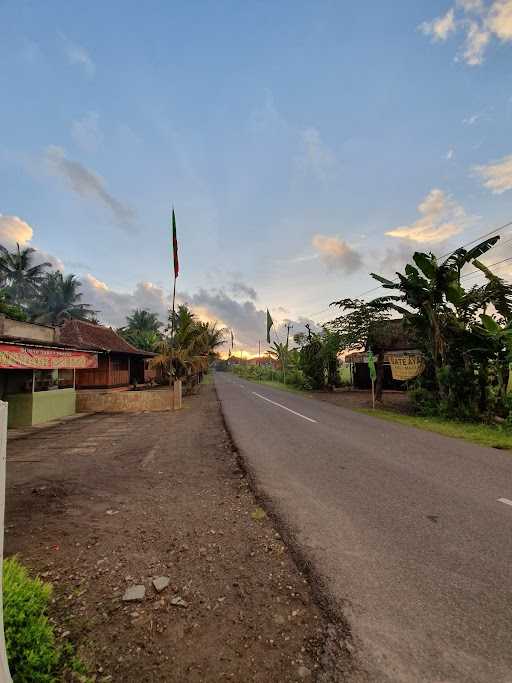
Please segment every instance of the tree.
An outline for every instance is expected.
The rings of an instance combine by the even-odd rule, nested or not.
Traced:
[[[35,249],[29,247],[22,249],[18,243],[15,251],[11,252],[0,244],[0,286],[4,288],[9,299],[13,304],[26,307],[36,295],[45,273],[46,268],[52,265],[48,262],[34,264]]]
[[[336,306],[342,309],[343,314],[325,324],[326,328],[336,334],[337,348],[339,352],[368,349],[371,332],[377,330],[384,322],[390,318],[390,307],[389,302],[382,300],[367,302],[361,299],[353,299],[348,298],[333,302],[329,306]],[[377,376],[375,389],[376,393],[376,399],[380,401],[382,397],[384,374],[384,349],[374,342],[371,346],[377,360],[376,365]],[[375,339],[379,338],[374,334]]]
[[[0,290],[0,314],[4,315],[9,318],[21,321],[28,321],[28,314],[21,306],[10,303],[6,290]]]
[[[383,303],[400,312],[412,330],[426,358],[428,368],[418,383],[432,394],[431,406],[447,414],[465,418],[475,417],[480,412],[488,408],[488,391],[483,396],[483,389],[487,386],[490,366],[498,361],[496,348],[492,344],[489,336],[483,333],[477,314],[493,301],[497,302],[505,314],[509,315],[512,293],[489,272],[487,285],[465,290],[461,283],[461,272],[465,265],[471,263],[482,269],[478,259],[497,243],[499,235],[486,240],[471,249],[459,248],[440,263],[432,253],[415,252],[413,256],[414,265],[408,263],[403,274],[397,272],[398,282],[391,281],[376,274],[372,274],[386,289],[398,290],[399,294],[380,298],[374,301]]]
[[[127,325],[116,331],[131,344],[139,349],[150,351],[155,351],[162,340],[162,336],[160,329],[163,324],[159,320],[157,314],[144,309],[135,309],[131,315],[127,316]]]
[[[127,323],[124,329],[140,331],[154,332],[157,333],[164,324],[158,319],[158,315],[145,309],[135,309],[131,315],[127,316]]]
[[[186,305],[180,305],[174,315],[170,313],[169,320],[170,324],[167,330],[167,334],[158,345],[158,356],[153,360],[153,364],[161,369],[163,375],[169,375],[170,366],[172,361],[174,375],[189,384],[194,381],[194,376],[200,375],[207,370],[210,360],[215,353],[215,349],[222,343],[225,330],[217,328],[217,323],[202,323]]]
[[[94,312],[89,305],[81,302],[82,295],[80,291],[81,283],[75,275],[71,274],[64,276],[60,270],[45,274],[41,281],[37,294],[30,307],[31,316],[34,322],[49,325],[59,325],[68,319],[88,320]]]

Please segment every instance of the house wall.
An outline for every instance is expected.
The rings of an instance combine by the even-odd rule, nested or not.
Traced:
[[[85,389],[129,386],[130,375],[129,370],[130,357],[125,355],[113,353],[109,354],[105,353],[98,353],[98,368],[92,369],[76,370],[76,385],[77,389]]]
[[[148,391],[125,391],[119,392],[97,391],[79,392],[77,395],[77,412],[129,412],[158,411],[169,410],[171,406],[172,393],[169,388],[165,388]]]
[[[8,428],[28,426],[32,426],[32,394],[16,394],[7,397],[8,407]]]
[[[32,419],[32,424],[39,424],[63,417],[75,414],[76,410],[76,391],[72,388],[49,391],[37,392],[33,394]]]
[[[59,331],[57,328],[20,321],[10,319],[0,315],[0,335],[20,338],[25,339],[31,339],[50,343],[59,341]]]
[[[75,414],[76,410],[76,391],[70,388],[44,392],[37,392],[33,394],[16,394],[7,396],[8,408],[8,427],[13,428],[39,424]]]

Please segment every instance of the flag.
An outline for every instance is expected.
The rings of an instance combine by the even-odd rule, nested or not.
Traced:
[[[268,309],[267,310],[267,343],[270,343],[270,329],[271,329],[273,325],[273,321]]]
[[[371,350],[369,350],[368,355],[368,366],[371,380],[374,382],[376,378],[376,373],[375,362],[373,354]]]
[[[174,208],[172,210],[172,230],[173,248],[174,270],[174,277],[177,278],[179,273],[178,246],[176,226],[176,222]]]
[[[231,331],[231,349],[233,349],[234,345],[234,337],[232,329]]]

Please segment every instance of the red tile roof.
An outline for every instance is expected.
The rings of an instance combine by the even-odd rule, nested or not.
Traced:
[[[110,351],[135,355],[150,357],[155,354],[140,350],[131,345],[111,328],[84,321],[76,320],[67,320],[60,329],[60,342],[66,344],[85,349],[91,349],[101,351]]]

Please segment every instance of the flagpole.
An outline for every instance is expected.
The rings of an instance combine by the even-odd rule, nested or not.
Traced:
[[[173,292],[172,305],[171,330],[171,343],[170,366],[170,373],[169,384],[171,390],[173,386],[173,369],[174,347],[174,340],[175,318],[175,305],[176,283],[176,275],[174,278]]]

